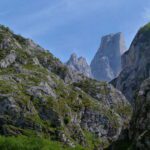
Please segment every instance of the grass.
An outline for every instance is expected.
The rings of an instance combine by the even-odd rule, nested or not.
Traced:
[[[65,146],[58,142],[51,141],[49,140],[36,137],[32,138],[34,137],[30,138],[25,136],[12,137],[8,137],[0,136],[0,149],[3,150],[85,150],[85,149],[79,146],[78,146],[74,148],[72,148]]]

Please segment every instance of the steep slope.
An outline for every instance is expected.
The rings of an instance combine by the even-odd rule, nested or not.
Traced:
[[[109,81],[113,79],[120,73],[121,69],[121,52],[123,52],[126,48],[125,49],[125,44],[124,37],[122,33],[119,33],[115,34],[110,34],[103,37],[102,38],[100,47],[98,50],[91,63],[91,67],[92,73],[95,79],[100,80]]]
[[[115,80],[111,82],[119,89],[123,92],[133,105],[133,115],[131,120],[130,125],[126,131],[127,132],[123,131],[122,132],[118,141],[118,142],[113,145],[112,144],[111,150],[126,150],[128,149],[133,150],[137,149],[138,150],[146,150],[150,149],[150,95],[150,23],[148,23],[148,24],[141,28],[137,34],[131,45],[130,49],[123,56],[123,70],[119,76],[119,77],[115,79]],[[122,145],[125,147],[120,147]]]
[[[108,146],[111,142],[116,140],[120,133],[121,129],[126,127],[128,125],[131,115],[131,109],[130,105],[123,95],[117,90],[107,83],[103,82],[98,82],[76,73],[69,69],[64,65],[48,51],[45,50],[31,40],[22,37],[13,33],[7,28],[3,26],[0,26],[0,135],[9,136],[16,135],[14,136],[24,135],[28,137],[35,137],[35,136],[52,141],[58,141],[73,148],[79,145],[84,149],[88,150],[101,149]],[[66,149],[62,147],[61,149]]]
[[[123,70],[120,74],[118,78],[111,82],[115,85],[116,89],[117,88],[123,92],[123,93],[129,101],[133,104],[134,99],[139,89],[141,84],[144,80],[150,76],[150,34],[150,24],[147,24],[147,25],[140,29],[133,41],[129,49],[122,57],[122,64]]]
[[[149,78],[142,82],[142,83],[139,91],[136,98],[135,102],[135,106],[132,118],[130,124],[130,126],[126,129],[122,131],[117,141],[112,144],[108,150],[148,150],[150,149],[150,108],[150,78]]]
[[[87,62],[85,58],[81,57],[78,58],[76,54],[72,54],[70,58],[66,64],[68,67],[77,72],[83,74],[83,75],[88,77],[92,77],[91,69]]]
[[[130,134],[130,138],[132,141],[132,147],[135,149],[143,150],[144,149],[150,149],[150,78],[149,78],[143,82],[140,88],[140,90],[136,99],[135,105],[135,109],[132,120],[131,119]]]

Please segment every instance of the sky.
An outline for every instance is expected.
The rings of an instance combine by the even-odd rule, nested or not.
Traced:
[[[150,0],[0,0],[0,24],[6,25],[10,28],[16,33],[26,37],[33,39],[37,43],[54,54],[55,56],[59,58],[64,62],[68,60],[71,54],[75,52],[78,56],[82,56],[86,58],[89,64],[99,47],[102,36],[112,33],[120,32],[124,32],[127,47],[129,47],[138,29],[146,23],[150,21]]]

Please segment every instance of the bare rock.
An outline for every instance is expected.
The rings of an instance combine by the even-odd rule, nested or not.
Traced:
[[[124,37],[122,33],[118,33],[116,34],[110,34],[103,37],[102,38],[100,47],[98,50],[91,63],[91,67],[92,73],[95,79],[100,80],[109,81],[115,78],[120,73],[121,69],[121,55],[122,51],[125,51],[125,44]]]

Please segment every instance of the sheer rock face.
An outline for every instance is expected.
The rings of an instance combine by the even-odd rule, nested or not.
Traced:
[[[113,81],[112,82],[115,86],[117,88],[122,91],[128,100],[133,104],[133,102],[142,82],[147,78],[150,76],[150,30],[148,27],[148,25],[146,25],[138,32],[131,45],[128,51],[123,54],[122,59],[122,64],[123,70],[117,78]]]
[[[122,53],[126,50],[124,37],[122,33],[118,33],[116,34],[110,34],[103,37],[102,38],[100,47],[97,52],[94,58],[91,63],[91,67],[92,73],[95,79],[100,80],[104,80],[109,81],[113,79],[120,73],[121,69],[121,53]]]
[[[92,77],[91,70],[91,69],[87,62],[85,58],[81,57],[78,58],[76,54],[72,54],[68,62],[66,63],[68,67],[69,67],[73,70],[78,72],[88,77]]]
[[[123,70],[120,74],[119,77],[112,81],[112,82],[117,88],[121,90],[133,105],[133,115],[131,120],[130,125],[127,130],[128,132],[125,137],[123,131],[120,137],[124,137],[121,140],[121,144],[127,144],[129,148],[129,149],[146,150],[150,149],[150,95],[150,23],[140,29],[133,41],[131,45],[129,50],[123,55],[122,60]],[[114,150],[118,149],[119,143],[117,142],[112,150],[114,149]]]

